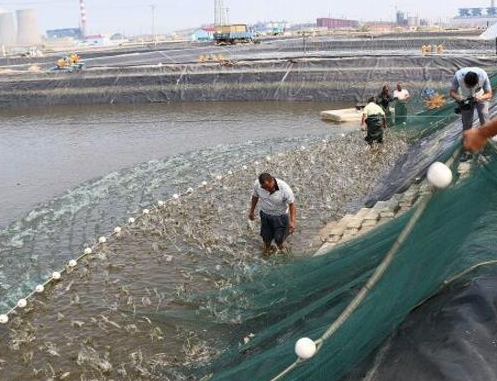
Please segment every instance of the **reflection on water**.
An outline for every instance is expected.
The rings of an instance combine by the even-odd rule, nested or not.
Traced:
[[[0,121],[0,227],[22,216],[40,202],[47,201],[82,182],[148,161],[220,145],[237,144],[252,140],[278,139],[309,135],[324,135],[351,128],[338,127],[321,122],[318,111],[339,106],[326,103],[294,102],[221,102],[217,103],[188,103],[174,104],[73,106],[3,110]]]
[[[2,374],[6,379],[25,380],[34,374],[42,378],[66,376],[70,380],[91,379],[150,380],[181,379],[181,366],[204,361],[214,354],[229,333],[213,326],[199,326],[194,315],[185,321],[189,293],[218,288],[249,279],[254,271],[260,271],[276,262],[293,260],[318,245],[313,239],[324,221],[343,213],[348,202],[364,197],[405,148],[401,140],[392,135],[387,141],[385,152],[372,154],[358,133],[341,138],[291,138],[242,144],[201,151],[161,161],[152,161],[81,186],[29,216],[24,222],[24,234],[9,242],[11,251],[24,260],[23,266],[12,268],[29,275],[37,268],[41,279],[75,255],[81,235],[89,245],[125,219],[126,213],[139,214],[138,207],[144,207],[158,199],[169,199],[164,206],[130,224],[124,224],[121,234],[108,237],[106,244],[94,246],[94,253],[82,260],[73,272],[33,302],[9,323],[9,332],[0,339],[5,350],[1,357],[6,362]],[[246,225],[246,216],[252,183],[259,172],[268,170],[288,181],[295,191],[298,202],[298,232],[290,238],[293,255],[265,261],[260,258],[260,236]],[[24,284],[25,291],[32,289],[37,279],[33,277]],[[224,311],[209,311],[222,321]],[[174,191],[182,194],[178,200],[170,197]],[[28,258],[30,252],[41,253],[38,258]],[[50,250],[51,255],[43,255],[43,245]],[[40,235],[25,232],[29,226]],[[181,320],[174,318],[174,314],[182,311]],[[203,178],[208,185],[197,187]]]

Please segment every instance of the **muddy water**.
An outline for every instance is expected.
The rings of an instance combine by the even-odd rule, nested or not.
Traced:
[[[78,115],[92,129],[89,141],[78,137],[84,133],[72,110],[60,110],[50,119],[51,111],[11,117],[22,127],[23,120],[40,135],[32,119],[46,114],[44,144],[26,153],[38,171],[21,171],[29,181],[29,175],[38,176],[40,192],[30,191],[30,197],[39,197],[42,202],[2,232],[0,270],[2,312],[70,259],[80,255],[85,246],[93,246],[93,253],[79,262],[78,266],[44,294],[30,300],[27,308],[0,329],[0,379],[18,380],[37,379],[105,380],[178,379],[189,375],[182,370],[185,365],[201,362],[215,353],[227,332],[196,324],[186,300],[189,293],[209,290],[250,279],[251,273],[280,262],[295,260],[314,249],[316,233],[325,221],[344,213],[347,206],[365,196],[406,147],[400,139],[391,135],[383,152],[371,152],[357,133],[341,137],[341,131],[310,118],[318,112],[313,107],[266,104],[260,107],[238,104],[226,119],[208,113],[207,106],[193,118],[188,119],[179,111],[160,125],[143,123],[150,112],[128,114],[129,109],[107,109],[91,117],[88,109]],[[246,214],[250,188],[257,174],[266,169],[288,181],[297,195],[299,208],[298,232],[290,238],[291,254],[265,260],[261,258],[258,228],[246,225]],[[125,222],[129,216],[139,216],[143,208],[152,208],[150,213],[130,225]],[[40,157],[59,169],[54,173],[31,156],[41,151]],[[78,149],[64,151],[64,138],[68,138]],[[119,235],[108,236],[117,224],[124,228]],[[14,154],[13,163],[19,168],[28,168]],[[94,245],[100,235],[107,235],[106,244]],[[161,199],[167,202],[158,210],[151,207]],[[224,311],[210,311],[214,317],[222,319]],[[29,137],[29,126],[19,130]],[[182,194],[178,199],[171,198],[173,193]],[[20,146],[29,143],[18,140]]]

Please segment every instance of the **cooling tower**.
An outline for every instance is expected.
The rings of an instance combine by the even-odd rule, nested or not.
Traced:
[[[9,12],[2,12],[0,15],[0,44],[8,47],[16,45],[16,33],[13,13]]]
[[[23,46],[27,46],[36,45],[40,43],[41,39],[37,24],[36,17],[34,10],[30,9],[23,10],[16,10],[17,20],[17,26],[18,30],[17,37],[17,45]]]

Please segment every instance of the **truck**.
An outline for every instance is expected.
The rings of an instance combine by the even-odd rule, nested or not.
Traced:
[[[253,41],[254,36],[252,31],[248,28],[246,24],[232,24],[230,25],[216,26],[214,32],[213,36],[215,43],[219,45],[226,44],[247,43]]]

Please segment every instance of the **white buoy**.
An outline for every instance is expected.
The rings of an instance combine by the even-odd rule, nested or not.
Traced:
[[[266,156],[265,159],[265,160],[269,162],[270,160],[271,162],[271,157],[270,156]]]
[[[21,308],[25,308],[27,305],[27,300],[25,299],[20,299],[17,303],[17,307]]]
[[[307,149],[306,148],[305,146],[301,146],[300,148],[302,151]]]
[[[149,212],[149,209],[143,209],[142,213],[145,215],[149,214],[150,210]]]
[[[52,279],[56,280],[60,280],[61,278],[61,276],[60,272],[53,272],[52,275]]]
[[[233,173],[230,169],[227,173],[229,175],[233,175]]]
[[[180,197],[179,194],[175,194],[177,193],[173,194],[173,196],[171,196],[175,199],[178,199]]]
[[[345,137],[346,136],[343,132],[341,135],[341,137]]]
[[[308,338],[301,338],[296,342],[295,347],[295,352],[298,357],[304,360],[308,359],[312,357],[313,357],[316,352],[316,345],[314,341],[312,339]]]
[[[9,320],[8,315],[3,314],[1,315],[0,316],[0,324],[4,324],[8,323]]]
[[[85,248],[84,253],[85,254],[87,255],[92,253],[92,249],[88,247],[89,248]]]
[[[69,267],[75,267],[77,265],[77,261],[73,259],[69,261],[68,264]]]
[[[191,187],[190,186],[187,190],[187,193],[193,193],[194,189]]]
[[[207,186],[207,181],[202,181],[201,185],[203,186]]]
[[[243,170],[246,170],[247,168],[246,164],[245,166],[244,164],[242,167]]]
[[[131,224],[135,222],[135,218],[132,218],[132,217],[128,219],[128,222]]]
[[[254,163],[256,166],[260,164],[258,163],[260,162],[256,161]]]
[[[164,201],[160,200],[158,202],[158,206],[160,207],[164,206]]]
[[[223,176],[221,175],[217,175],[216,178],[216,180],[219,180],[217,181],[222,180]]]
[[[325,143],[328,141],[326,139],[322,139],[322,142]]]
[[[114,232],[118,234],[122,231],[121,227],[118,226],[114,228]]]
[[[38,285],[35,287],[35,291],[38,293],[43,293],[44,291],[44,286],[42,285]]]
[[[449,167],[447,167],[444,163],[438,162],[434,162],[429,166],[427,174],[427,178],[428,182],[437,188],[443,189],[450,185],[452,181],[452,172]]]
[[[106,241],[106,237],[103,236],[98,239],[99,243],[105,243]]]

